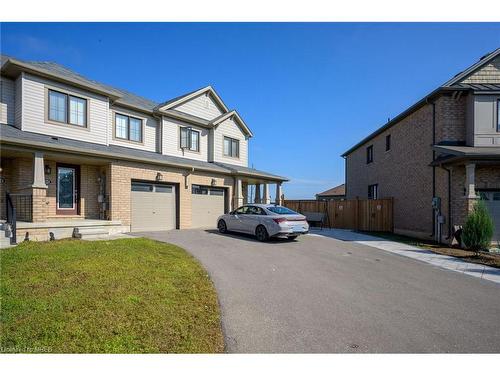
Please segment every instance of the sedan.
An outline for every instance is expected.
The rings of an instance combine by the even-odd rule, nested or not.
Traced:
[[[255,235],[259,241],[266,241],[271,237],[286,238],[291,240],[295,239],[300,235],[308,233],[309,226],[304,216],[283,206],[268,204],[249,204],[238,208],[228,214],[221,215],[217,221],[217,226],[220,233],[224,233],[231,231],[245,233]]]

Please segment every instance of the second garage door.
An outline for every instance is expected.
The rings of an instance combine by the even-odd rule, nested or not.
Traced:
[[[217,218],[225,212],[225,189],[196,185],[192,185],[192,228],[216,228],[217,224],[216,222]]]
[[[131,232],[146,231],[151,231],[170,230],[176,228],[176,192],[175,186],[166,184],[160,184],[140,182],[132,182],[131,189]]]

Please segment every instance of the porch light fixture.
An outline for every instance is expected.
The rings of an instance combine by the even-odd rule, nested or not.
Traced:
[[[215,178],[212,178],[211,181],[211,186],[216,186],[217,184],[217,182]]]
[[[163,180],[163,176],[162,175],[159,171],[156,176],[156,181],[161,181]]]
[[[45,174],[47,175],[51,175],[51,167],[49,165],[45,165],[44,170]]]

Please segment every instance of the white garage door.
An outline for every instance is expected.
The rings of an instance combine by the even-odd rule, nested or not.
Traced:
[[[493,238],[494,241],[500,241],[500,191],[479,191],[479,194],[483,200],[486,206],[494,221],[495,227]]]
[[[131,189],[131,232],[146,231],[155,231],[176,229],[176,211],[175,186],[171,185],[139,182],[132,182]]]
[[[225,206],[225,190],[221,188],[207,187],[206,186],[192,185],[192,228],[216,228],[217,226],[216,220],[220,215],[224,214]]]

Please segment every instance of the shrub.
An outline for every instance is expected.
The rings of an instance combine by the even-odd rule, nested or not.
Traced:
[[[469,214],[463,227],[462,238],[464,245],[469,249],[477,253],[482,250],[486,250],[490,247],[494,229],[493,221],[483,201],[479,200],[475,205],[471,213]]]

